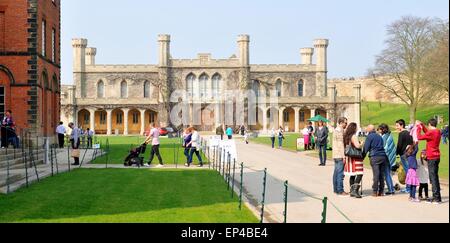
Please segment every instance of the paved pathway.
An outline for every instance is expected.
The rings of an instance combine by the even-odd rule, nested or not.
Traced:
[[[282,222],[284,206],[283,200],[283,181],[288,180],[290,185],[288,211],[288,222],[321,222],[322,203],[319,199],[327,196],[329,200],[327,222],[381,222],[442,222],[449,223],[449,189],[446,185],[442,187],[443,205],[433,205],[425,203],[409,203],[407,194],[400,194],[378,198],[371,197],[372,171],[366,169],[363,181],[365,195],[364,199],[342,198],[333,193],[332,183],[333,165],[329,162],[326,167],[318,167],[318,159],[288,151],[273,149],[265,145],[255,144],[245,145],[241,140],[236,140],[239,162],[245,162],[244,180],[245,190],[249,195],[251,203],[261,202],[262,196],[262,171],[265,167],[269,171],[266,205],[267,221]],[[346,191],[349,191],[348,177],[345,181]],[[346,218],[334,208],[333,203],[347,218]],[[311,195],[306,197],[305,193]]]

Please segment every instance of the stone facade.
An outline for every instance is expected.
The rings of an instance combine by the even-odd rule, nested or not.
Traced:
[[[238,36],[238,55],[233,55],[227,59],[215,59],[208,53],[198,54],[197,59],[174,59],[170,54],[170,45],[171,37],[167,35],[159,35],[159,62],[155,65],[103,65],[95,63],[96,48],[88,48],[87,39],[73,39],[74,58],[73,63],[74,85],[63,86],[61,99],[62,109],[62,120],[67,123],[72,121],[83,127],[93,129],[99,134],[143,134],[150,122],[157,122],[162,126],[172,125],[168,114],[175,104],[169,102],[169,95],[176,90],[184,90],[193,97],[190,101],[190,114],[199,114],[201,122],[197,123],[191,118],[182,125],[186,126],[194,123],[201,131],[212,131],[220,124],[239,126],[237,119],[232,119],[234,124],[227,124],[224,114],[224,100],[217,97],[229,90],[253,90],[260,96],[265,93],[271,93],[277,96],[278,101],[275,105],[269,102],[259,103],[256,108],[257,120],[251,123],[246,117],[243,122],[253,130],[265,131],[272,127],[284,126],[288,131],[300,131],[306,124],[310,117],[320,114],[334,121],[336,116],[344,116],[360,124],[360,85],[352,86],[352,94],[347,96],[335,96],[335,87],[327,83],[327,56],[328,40],[319,39],[314,42],[314,48],[304,48],[300,50],[302,64],[284,65],[254,65],[250,63],[250,38],[247,34]],[[311,63],[315,52],[317,56],[317,64]],[[200,109],[195,110],[195,104],[199,104]],[[216,107],[212,112],[208,106]]]

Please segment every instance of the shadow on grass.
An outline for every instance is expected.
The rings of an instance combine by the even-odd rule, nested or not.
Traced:
[[[101,215],[133,214],[141,212],[147,212],[156,211],[153,215],[151,222],[159,222],[158,217],[165,217],[165,213],[156,213],[168,209],[172,213],[189,208],[198,208],[198,211],[191,212],[192,222],[221,222],[220,217],[221,213],[227,212],[227,207],[217,209],[214,215],[208,215],[201,211],[203,207],[219,204],[228,204],[235,205],[237,211],[237,198],[231,200],[231,196],[223,185],[223,180],[212,171],[200,171],[166,170],[162,171],[108,169],[100,170],[79,169],[71,173],[59,175],[45,180],[26,189],[22,189],[15,193],[7,196],[0,196],[0,222],[10,222],[59,219],[76,218],[99,215],[100,219],[96,222],[102,222]],[[248,212],[239,214],[228,220],[239,222],[248,221],[239,219],[239,215],[251,222],[255,217]]]

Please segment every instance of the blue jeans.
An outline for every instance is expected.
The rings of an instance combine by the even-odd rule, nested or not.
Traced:
[[[327,146],[326,144],[324,145],[318,145],[319,152],[320,164],[322,165],[326,165],[327,157],[326,152]]]
[[[275,137],[271,137],[272,148],[275,148]]]
[[[280,137],[278,139],[279,144],[279,148],[282,148],[283,144],[283,139],[284,138]]]
[[[342,159],[334,159],[335,163],[335,167],[333,177],[333,184],[334,192],[338,194],[344,192],[344,160]]]
[[[385,166],[385,173],[384,171],[386,183],[388,190],[388,192],[393,193],[395,192],[394,185],[391,173],[392,167],[388,161]]]

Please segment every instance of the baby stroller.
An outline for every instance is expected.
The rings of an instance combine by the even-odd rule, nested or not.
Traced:
[[[131,150],[129,154],[125,159],[125,161],[124,166],[129,167],[135,165],[136,165],[139,167],[144,166],[144,157],[140,157],[140,155],[146,154],[145,153],[147,145],[144,143],[138,147]]]

